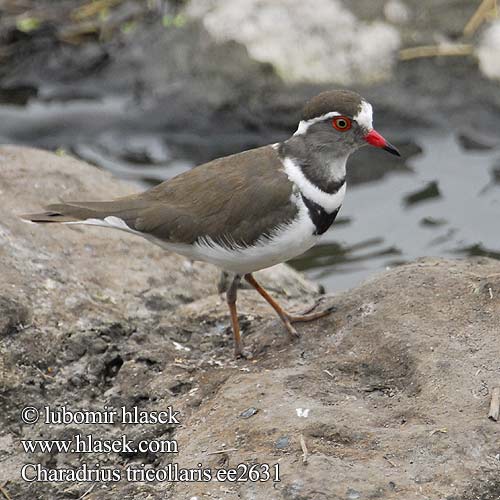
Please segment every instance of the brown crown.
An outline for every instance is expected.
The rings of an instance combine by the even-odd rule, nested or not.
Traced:
[[[309,100],[305,105],[302,112],[302,120],[309,120],[333,111],[339,112],[344,115],[354,116],[359,112],[363,98],[358,94],[354,92],[346,90],[333,90],[323,92]]]

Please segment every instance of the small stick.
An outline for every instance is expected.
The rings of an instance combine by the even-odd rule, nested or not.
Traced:
[[[7,481],[2,485],[0,485],[0,491],[6,500],[12,500],[9,494],[5,488],[5,487],[8,483],[8,481]]]
[[[302,458],[303,463],[306,464],[307,464],[308,460],[308,455],[309,455],[305,440],[303,434],[300,434],[300,440],[301,448],[303,453]]]
[[[446,434],[448,432],[447,428],[441,428],[439,429],[435,429],[431,431],[430,431],[429,435],[432,436],[435,434],[440,433]]]
[[[230,448],[232,449],[224,449],[211,452],[207,453],[207,455],[211,455],[220,454],[233,451],[238,451],[238,449],[234,448]]]
[[[490,13],[495,15],[496,11],[496,0],[483,0],[473,15],[469,20],[464,28],[463,33],[466,36],[470,36],[474,34]]]
[[[78,499],[79,500],[83,499],[84,498],[90,494],[93,490],[95,486],[95,484],[92,484],[90,488],[83,493]]]
[[[123,2],[123,0],[93,0],[93,1],[75,8],[71,14],[71,17],[76,20],[80,20],[98,15],[101,12]]]
[[[490,407],[488,417],[489,418],[494,421],[498,421],[500,412],[500,387],[496,387],[492,389]]]
[[[334,376],[329,370],[325,369],[324,368],[323,372],[330,376],[332,378],[334,378]]]
[[[473,54],[473,45],[469,44],[447,44],[445,45],[431,45],[415,47],[400,50],[399,55],[400,60],[405,61],[420,58],[443,56],[465,56]]]

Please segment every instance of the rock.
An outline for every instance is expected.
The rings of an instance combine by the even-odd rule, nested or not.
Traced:
[[[287,436],[281,436],[276,440],[275,445],[276,449],[281,449],[279,450],[285,449],[289,446],[290,442],[289,437]]]
[[[388,21],[394,24],[406,24],[410,20],[411,14],[409,9],[402,1],[398,0],[390,0],[384,4],[384,15]]]
[[[253,358],[234,361],[226,302],[215,290],[218,273],[209,265],[189,262],[128,234],[99,229],[37,226],[23,223],[14,215],[53,199],[78,196],[96,199],[125,194],[135,189],[69,157],[15,147],[1,147],[0,152],[2,206],[0,271],[4,290],[0,306],[14,326],[22,322],[23,329],[5,329],[0,347],[0,429],[2,485],[12,498],[33,498],[32,484],[19,479],[20,470],[28,460],[52,469],[75,468],[98,463],[102,468],[163,470],[170,465],[185,468],[231,469],[240,464],[270,464],[268,481],[226,482],[134,482],[96,483],[90,494],[87,483],[52,482],[36,483],[37,497],[107,499],[220,497],[222,487],[226,498],[344,499],[349,498],[431,498],[495,500],[498,496],[498,445],[500,426],[487,418],[491,388],[498,384],[498,315],[500,311],[500,275],[498,262],[486,258],[452,261],[425,259],[390,270],[347,292],[323,298],[322,307],[336,306],[336,312],[320,320],[298,326],[302,338],[290,343],[273,311],[251,290],[240,290],[238,304],[243,336]],[[172,407],[182,424],[140,424],[123,426],[110,424],[20,425],[20,410],[26,406],[60,408],[63,404],[71,410],[137,409],[157,412]],[[20,439],[72,439],[75,434],[91,434],[96,439],[120,439],[124,433],[131,442],[162,440],[177,443],[178,453],[145,452],[25,454],[17,444]],[[316,289],[284,266],[262,273],[262,281],[272,279],[283,306],[300,311],[315,297]],[[302,439],[308,449],[307,464],[303,463]],[[265,467],[257,466],[256,473],[265,474]]]
[[[496,184],[500,184],[500,161],[498,161],[497,164],[493,165],[493,166],[490,171],[492,183]]]
[[[457,138],[462,147],[466,150],[476,151],[485,151],[493,149],[497,147],[500,143],[497,136],[495,136],[492,134],[488,134],[483,131],[479,133],[472,130],[463,130],[458,134]]]
[[[189,16],[202,19],[204,26],[212,36],[221,41],[235,40],[244,45],[253,59],[271,63],[286,81],[293,82],[335,83],[345,85],[357,85],[387,79],[395,61],[395,55],[401,40],[396,29],[382,20],[369,23],[358,20],[339,0],[318,0],[314,9],[300,0],[275,1],[270,3],[262,0],[247,0],[243,2],[225,2],[218,0],[197,0],[189,3],[186,11]]]
[[[240,414],[240,418],[247,419],[253,416],[258,413],[259,410],[257,408],[251,407],[245,410]]]
[[[445,219],[441,218],[427,217],[425,217],[420,220],[420,225],[432,228],[445,225],[448,223]]]
[[[14,333],[21,327],[27,325],[29,314],[28,309],[17,301],[9,297],[4,296],[0,296],[0,338]]]
[[[495,21],[489,25],[483,33],[479,47],[477,49],[477,55],[481,72],[488,78],[493,79],[500,80],[500,59],[498,55],[500,51],[500,21]]]
[[[495,500],[499,486],[496,458],[500,427],[488,419],[489,392],[498,382],[498,334],[497,317],[500,306],[500,275],[498,262],[483,258],[469,261],[422,260],[387,272],[350,291],[329,299],[338,306],[338,313],[317,323],[304,326],[302,340],[282,351],[277,359],[275,350],[257,357],[249,372],[234,371],[219,387],[216,398],[207,398],[177,433],[180,451],[177,459],[183,467],[194,467],[197,462],[210,463],[211,453],[227,446],[230,466],[245,462],[279,464],[281,483],[228,484],[228,498],[270,498],[271,491],[278,498],[323,498],[327,499],[366,498],[403,499],[422,497],[426,498],[473,499],[472,491],[481,492],[483,499]],[[201,483],[196,488],[179,482],[174,488],[174,497],[184,498],[196,490],[197,495],[217,496],[220,485],[216,483]],[[257,401],[261,411],[250,420],[241,420],[238,413]],[[307,466],[301,460],[300,433],[304,436],[309,453]],[[276,450],[284,435],[292,437],[287,449]],[[490,297],[486,284],[493,290]],[[468,455],[462,450],[475,450]]]
[[[442,196],[439,187],[438,183],[435,181],[429,181],[424,187],[414,192],[409,194],[404,197],[404,202],[407,207],[413,206],[413,205],[424,202],[430,199],[438,198]]]

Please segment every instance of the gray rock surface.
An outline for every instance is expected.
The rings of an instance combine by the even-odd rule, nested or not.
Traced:
[[[218,272],[206,264],[190,263],[130,235],[96,228],[43,227],[22,223],[15,214],[40,207],[45,201],[78,196],[96,199],[129,193],[134,188],[71,158],[28,149],[5,147],[0,149],[0,188],[2,199],[0,226],[0,274],[2,278],[0,336],[0,483],[13,499],[35,498],[142,499],[150,498],[383,499],[497,500],[500,494],[499,457],[500,424],[487,419],[491,389],[500,383],[500,349],[498,341],[500,304],[500,272],[498,262],[486,259],[451,261],[426,259],[378,275],[357,289],[324,299],[325,305],[336,305],[334,315],[300,327],[302,339],[290,345],[276,317],[252,290],[241,290],[240,313],[245,338],[254,355],[250,360],[233,361],[226,305],[215,289]],[[43,464],[47,468],[79,467],[84,463],[122,469],[133,464],[159,469],[174,461],[183,467],[231,468],[240,463],[279,463],[281,482],[106,483],[27,483],[19,480],[19,469],[27,462]],[[128,426],[112,425],[22,425],[18,412],[27,405],[56,407],[65,404],[72,409],[135,406],[154,411],[172,406],[181,413],[181,426],[158,424]],[[26,454],[20,448],[19,439],[68,439],[77,434],[116,439],[126,431],[128,439],[177,439],[178,455],[154,453]],[[263,276],[288,307],[299,309],[312,300],[317,290],[283,265],[276,276],[272,270]],[[309,454],[304,464],[301,435]]]

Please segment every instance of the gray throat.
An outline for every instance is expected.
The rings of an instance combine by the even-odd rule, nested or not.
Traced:
[[[316,146],[312,144],[308,144],[306,139],[302,136],[294,136],[280,144],[279,151],[280,158],[290,157],[301,169],[304,175],[307,179],[321,190],[327,193],[332,194],[336,193],[342,186],[345,182],[347,156],[335,156],[335,151],[323,145]]]

